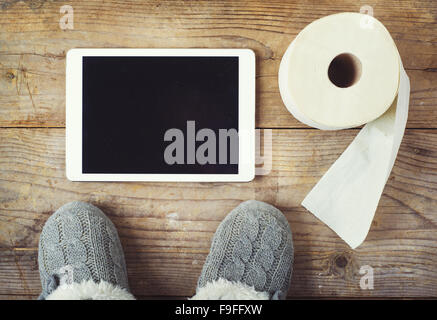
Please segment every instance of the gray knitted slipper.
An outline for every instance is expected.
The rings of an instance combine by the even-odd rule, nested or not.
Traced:
[[[242,203],[230,213],[220,224],[213,238],[211,248],[198,281],[198,285],[194,299],[285,299],[288,290],[292,272],[293,252],[292,234],[288,223],[284,215],[278,209],[268,204],[253,200]]]
[[[40,238],[38,259],[40,275],[42,286],[42,292],[39,299],[125,299],[134,299],[129,291],[124,255],[116,229],[112,223],[101,210],[94,206],[83,202],[71,202],[58,209],[48,220],[44,226]]]

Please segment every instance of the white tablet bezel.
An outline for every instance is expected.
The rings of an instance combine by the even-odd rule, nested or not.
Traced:
[[[185,181],[200,182],[240,182],[251,181],[255,174],[255,53],[249,49],[118,49],[108,49],[70,49],[66,56],[66,174],[68,179],[72,181],[152,181],[181,182]],[[239,174],[94,174],[82,173],[82,56],[197,56],[235,56],[239,58],[239,120]]]

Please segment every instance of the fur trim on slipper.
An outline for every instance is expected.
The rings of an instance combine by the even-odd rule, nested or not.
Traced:
[[[134,296],[125,289],[102,280],[99,284],[91,280],[90,280],[79,283],[65,284],[60,285],[59,287],[46,297],[46,300],[135,300]]]
[[[270,295],[266,292],[258,292],[252,287],[242,283],[229,281],[220,277],[219,279],[212,282],[208,282],[205,286],[197,289],[197,294],[190,299],[193,300],[268,300]]]

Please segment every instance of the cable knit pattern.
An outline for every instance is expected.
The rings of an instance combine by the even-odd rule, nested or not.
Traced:
[[[124,256],[119,238],[115,227],[102,211],[93,205],[82,202],[71,202],[58,209],[47,221],[40,236],[38,261],[43,291],[39,298],[43,299],[61,284],[79,283],[90,280],[97,282],[105,281],[129,290]]]
[[[262,202],[251,200],[241,204],[230,213],[219,226],[213,238],[210,253],[207,258],[198,282],[198,290],[208,283],[221,279],[242,283],[252,287],[261,292],[268,292],[271,298],[282,299],[286,297],[292,272],[293,252],[292,234],[286,219],[280,211],[272,206]]]

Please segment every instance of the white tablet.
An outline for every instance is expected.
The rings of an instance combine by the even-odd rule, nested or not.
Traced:
[[[66,173],[69,180],[76,181],[249,181],[253,179],[255,170],[255,54],[249,49],[73,49],[67,52],[66,67]]]

